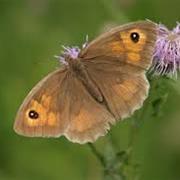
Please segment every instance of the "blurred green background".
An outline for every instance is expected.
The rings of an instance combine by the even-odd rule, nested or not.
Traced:
[[[68,142],[64,137],[57,139],[26,138],[16,135],[13,130],[13,124],[16,112],[23,99],[28,92],[43,76],[57,68],[59,64],[53,56],[59,54],[62,44],[67,45],[81,45],[85,38],[86,33],[91,40],[98,34],[103,31],[104,27],[147,18],[157,22],[161,22],[172,28],[180,18],[180,0],[88,0],[0,0],[0,108],[0,180],[58,180],[62,179],[71,180],[102,180],[102,169],[101,165],[87,145],[79,145]],[[161,116],[141,123],[135,145],[133,157],[140,162],[141,180],[180,180],[180,83],[179,79],[175,82],[167,82],[170,92],[166,103],[161,111]],[[111,129],[111,133],[118,150],[126,149],[128,144],[130,119],[118,124]],[[107,137],[102,137],[94,144],[103,152]]]

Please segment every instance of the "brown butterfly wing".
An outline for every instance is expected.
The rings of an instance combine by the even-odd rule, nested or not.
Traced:
[[[99,63],[95,61],[100,61],[101,60],[100,64],[109,63],[113,61],[118,62],[118,64],[127,64],[135,66],[139,68],[146,69],[148,69],[151,63],[152,51],[156,38],[157,31],[156,24],[149,21],[138,21],[140,22],[131,23],[121,26],[115,28],[108,32],[101,35],[93,41],[89,43],[89,44],[86,48],[82,50],[81,54],[78,56],[84,60],[94,61],[96,62],[94,63]],[[131,38],[131,34],[134,32],[138,33],[139,37],[140,37],[138,42],[133,42]],[[107,58],[103,58],[97,59],[97,57],[109,57]]]
[[[149,86],[149,84],[142,70],[134,69],[130,67],[120,67],[118,68],[116,64],[114,65],[110,65],[96,66],[96,64],[93,64],[89,62],[85,62],[86,65],[88,65],[88,71],[91,76],[91,77],[97,85],[101,92],[105,100],[107,108],[114,116],[116,120],[122,119],[132,115],[133,112],[141,107],[148,94]]]
[[[98,103],[89,93],[84,86],[78,79],[72,77],[71,82],[71,86],[73,89],[69,95],[71,96],[71,103],[69,117],[69,123],[64,135],[71,141],[80,143],[93,142],[100,136],[101,136],[105,135],[110,127],[109,125],[114,123],[115,121],[114,117],[112,115],[103,105]]]
[[[51,73],[37,84],[28,95],[25,99],[20,108],[17,114],[14,126],[15,131],[19,134],[26,136],[41,136],[45,137],[54,136],[60,136],[64,131],[67,125],[67,121],[62,117],[65,105],[63,104],[66,99],[64,92],[67,87],[66,79],[67,79],[67,70],[58,70],[52,73]],[[36,117],[32,118],[28,115],[33,112],[38,113]]]
[[[71,71],[63,70],[57,70],[46,77],[39,83],[35,87],[26,98],[18,111],[15,123],[14,128],[17,133],[25,136],[38,137],[58,137],[62,135],[66,136],[70,141],[81,143],[92,142],[96,140],[100,136],[104,135],[109,128],[109,124],[115,121],[114,117],[109,113],[105,107],[99,104],[94,100],[80,81],[74,75]],[[39,118],[34,119],[29,118],[29,112],[33,110],[38,113]]]
[[[96,84],[99,88],[105,99],[108,108],[110,112],[114,115],[116,119],[122,119],[130,115],[137,109],[142,105],[148,94],[149,84],[145,76],[145,72],[150,66],[155,43],[156,39],[156,26],[153,22],[144,21],[142,22],[133,23],[123,26],[119,27],[101,36],[87,46],[87,48],[81,53],[82,61],[88,72],[91,77]],[[137,32],[140,37],[138,42],[133,42],[131,38],[131,32]]]

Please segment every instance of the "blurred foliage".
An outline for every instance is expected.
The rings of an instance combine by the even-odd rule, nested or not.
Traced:
[[[172,28],[180,18],[180,0],[174,0],[170,1],[166,0],[94,0],[87,1],[83,0],[0,0],[0,80],[1,84],[0,89],[0,180],[57,180],[61,179],[74,180],[98,180],[102,179],[102,167],[100,162],[96,158],[87,145],[81,145],[70,143],[63,137],[56,139],[26,138],[16,135],[12,128],[16,112],[24,97],[33,86],[37,82],[47,73],[54,70],[58,65],[53,56],[59,54],[61,49],[60,44],[71,45],[81,45],[87,33],[91,39],[104,30],[104,27],[147,18],[157,22],[162,22]],[[180,85],[179,80],[175,81],[162,78],[153,80],[150,95],[143,108],[133,116],[138,117],[141,112],[144,112],[143,118],[138,118],[138,124],[134,147],[131,157],[131,161],[139,162],[141,164],[139,168],[142,180],[180,180]],[[99,139],[95,144],[100,152],[104,154],[108,153],[110,159],[114,158],[112,151],[114,150],[120,155],[128,146],[133,118],[132,118],[119,123],[113,127],[107,136]],[[111,151],[107,146],[107,139],[111,136],[112,144],[115,148]],[[127,172],[132,171],[126,168]]]

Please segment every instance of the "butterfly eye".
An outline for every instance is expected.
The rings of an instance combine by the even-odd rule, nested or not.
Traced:
[[[28,116],[29,114],[29,118],[33,119],[37,119],[39,116],[39,115],[36,111],[33,110],[29,111],[29,112]]]
[[[132,32],[130,35],[131,40],[135,43],[137,43],[139,41],[140,35],[136,32]]]

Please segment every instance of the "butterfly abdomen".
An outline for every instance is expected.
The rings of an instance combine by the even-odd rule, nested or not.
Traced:
[[[67,63],[69,63],[69,68],[71,72],[75,77],[81,81],[92,97],[99,102],[102,102],[103,101],[103,97],[100,91],[97,86],[91,78],[88,73],[84,65],[82,64],[80,59],[75,59],[77,60],[73,60]]]

